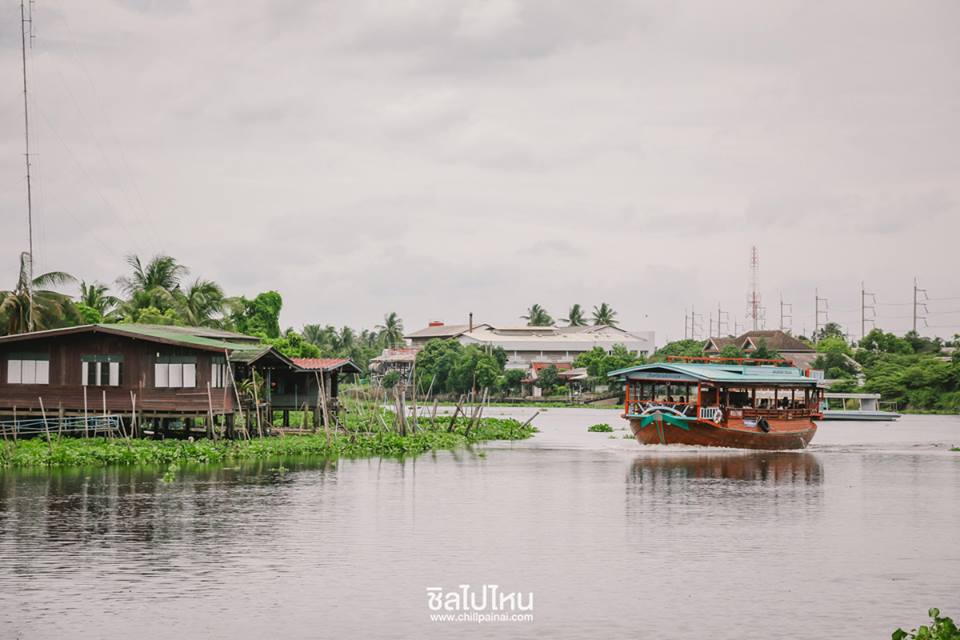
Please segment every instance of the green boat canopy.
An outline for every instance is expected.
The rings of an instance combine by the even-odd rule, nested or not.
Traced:
[[[810,386],[815,387],[821,381],[805,374],[803,370],[793,367],[783,367],[764,365],[756,365],[677,363],[666,363],[660,362],[630,367],[610,372],[608,377],[620,380],[640,380],[653,381],[660,380],[702,382],[709,382],[736,385]]]

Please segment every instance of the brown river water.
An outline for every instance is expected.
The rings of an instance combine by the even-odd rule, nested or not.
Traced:
[[[960,454],[948,450],[960,442],[960,416],[907,416],[895,423],[823,423],[808,451],[773,453],[637,445],[614,410],[550,409],[535,420],[541,432],[532,440],[430,454],[407,460],[286,461],[273,461],[182,469],[174,482],[162,482],[162,470],[117,468],[52,471],[0,471],[0,638],[450,638],[888,638],[896,626],[916,626],[933,605],[960,619]],[[488,584],[532,599],[531,620],[433,621],[427,587],[442,587],[444,597],[463,588],[477,596]],[[492,409],[492,413],[527,418],[531,409]],[[611,424],[614,434],[586,432],[597,421]]]

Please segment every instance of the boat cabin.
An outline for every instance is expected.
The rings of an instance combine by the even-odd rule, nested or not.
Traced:
[[[709,362],[699,358],[697,362],[672,362],[652,363],[611,372],[609,375],[625,383],[625,417],[639,416],[653,407],[668,407],[683,416],[719,423],[729,420],[756,420],[760,418],[771,420],[809,419],[818,417],[822,392],[816,380],[804,371],[790,366],[779,366],[773,362],[754,365],[740,361],[729,363],[719,359]]]

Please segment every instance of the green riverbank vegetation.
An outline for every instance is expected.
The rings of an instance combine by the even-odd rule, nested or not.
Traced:
[[[613,428],[609,424],[603,423],[600,423],[589,426],[587,430],[589,432],[609,433],[613,432]]]
[[[927,613],[931,619],[929,624],[917,627],[908,632],[900,628],[892,633],[892,640],[960,640],[960,630],[951,618],[940,615],[940,610],[932,607]]]
[[[0,442],[0,467],[48,467],[126,465],[172,465],[184,463],[220,463],[235,460],[284,456],[311,456],[328,458],[397,457],[413,456],[435,450],[447,450],[492,440],[518,440],[531,437],[536,431],[534,427],[512,419],[490,418],[471,419],[462,417],[451,423],[450,417],[439,417],[433,421],[424,420],[405,435],[389,429],[372,432],[344,429],[328,434],[321,432],[311,434],[276,436],[243,440],[167,440],[52,437],[48,442],[44,437]]]

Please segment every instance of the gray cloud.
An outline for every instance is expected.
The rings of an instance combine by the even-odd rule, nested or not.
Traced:
[[[813,324],[813,288],[830,298],[839,319],[857,304],[860,279],[890,302],[908,297],[914,274],[933,292],[956,296],[954,245],[960,226],[959,86],[953,79],[960,57],[960,42],[950,30],[960,20],[960,5],[948,0],[904,4],[846,0],[822,6],[796,0],[686,3],[610,2],[597,5],[553,0],[346,2],[173,2],[94,0],[35,4],[37,38],[30,60],[36,159],[37,255],[40,268],[68,270],[86,279],[110,281],[122,270],[125,253],[166,251],[239,294],[275,287],[285,295],[284,325],[323,322],[372,326],[387,310],[397,310],[412,327],[433,318],[461,319],[471,310],[482,320],[513,322],[534,301],[561,317],[572,302],[614,304],[626,326],[679,336],[684,308],[723,308],[743,320],[749,247],[761,247],[761,285],[771,319],[781,296],[793,304],[796,329]],[[0,97],[0,206],[4,212],[0,248],[10,280],[25,239],[17,6],[0,11],[0,68],[10,81]]]

